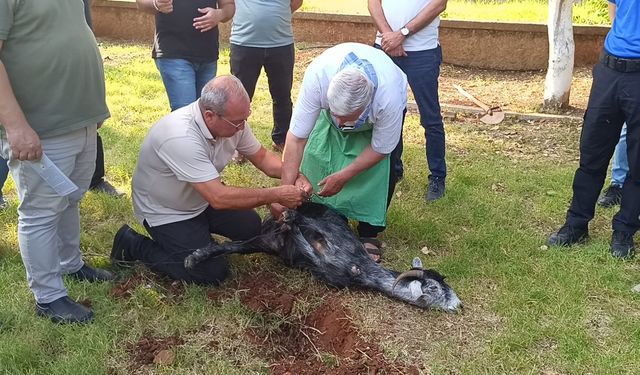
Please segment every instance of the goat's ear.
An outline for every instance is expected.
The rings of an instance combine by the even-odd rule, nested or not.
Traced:
[[[421,259],[419,257],[415,257],[412,261],[412,268],[422,269],[423,267]]]

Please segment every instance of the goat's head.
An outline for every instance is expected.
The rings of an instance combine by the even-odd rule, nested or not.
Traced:
[[[459,308],[462,308],[462,304],[455,292],[443,281],[445,277],[434,270],[423,268],[421,258],[415,257],[412,263],[412,269],[401,274],[397,277],[393,285],[393,294],[412,304],[422,308],[432,308],[441,309],[448,312],[457,312]]]

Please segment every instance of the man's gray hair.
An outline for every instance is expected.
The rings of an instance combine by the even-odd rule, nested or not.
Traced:
[[[201,92],[200,105],[203,110],[209,110],[215,112],[221,116],[225,115],[226,104],[230,99],[244,96],[249,101],[248,95],[242,83],[237,77],[230,75],[226,75],[224,76],[219,76],[209,81],[203,88]]]
[[[336,74],[329,83],[327,98],[330,110],[337,116],[347,116],[364,111],[371,101],[374,93],[374,85],[363,72],[355,68],[345,68]]]

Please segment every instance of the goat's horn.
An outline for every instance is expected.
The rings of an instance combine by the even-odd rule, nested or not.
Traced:
[[[394,290],[399,281],[409,278],[411,279],[422,278],[424,277],[424,272],[425,271],[421,270],[412,269],[401,274],[397,277],[392,287],[392,290]]]

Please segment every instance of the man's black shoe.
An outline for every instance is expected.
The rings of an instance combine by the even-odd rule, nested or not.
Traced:
[[[112,265],[126,265],[135,261],[128,256],[128,250],[139,234],[125,223],[115,234],[110,257]]]
[[[110,272],[106,270],[97,268],[90,267],[85,263],[82,268],[75,272],[68,275],[69,276],[82,281],[98,282],[101,281],[109,281],[114,279],[114,275]]]
[[[622,196],[622,187],[617,185],[611,184],[605,191],[598,199],[597,204],[603,207],[611,207],[620,204]]]
[[[618,231],[614,230],[612,236],[610,248],[611,253],[613,257],[620,258],[628,258],[632,257],[634,252],[634,248],[633,233],[629,232]]]
[[[575,244],[584,243],[588,238],[588,229],[578,228],[572,227],[566,224],[565,225],[558,230],[558,231],[550,236],[547,242],[548,246],[570,246]]]
[[[93,313],[91,309],[70,299],[69,297],[65,296],[53,301],[49,303],[36,303],[36,315],[50,318],[53,322],[65,324],[70,323],[85,323],[91,321],[93,318]]]

